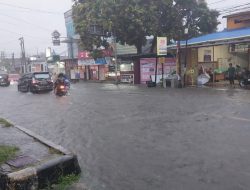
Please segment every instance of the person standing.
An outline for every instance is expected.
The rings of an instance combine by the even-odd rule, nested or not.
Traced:
[[[236,71],[234,67],[233,68],[232,63],[230,63],[229,66],[228,71],[228,75],[231,88],[232,86],[235,87],[234,84],[235,75]]]

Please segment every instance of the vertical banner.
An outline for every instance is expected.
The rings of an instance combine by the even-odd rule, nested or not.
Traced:
[[[157,54],[158,56],[163,55],[167,55],[167,37],[157,37]]]

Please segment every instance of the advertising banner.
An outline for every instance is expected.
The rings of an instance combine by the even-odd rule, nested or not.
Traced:
[[[91,58],[90,53],[89,51],[80,51],[78,54],[78,59],[87,59]]]
[[[141,59],[140,60],[140,70],[141,84],[146,84],[146,81],[154,81],[155,79],[155,72],[156,62],[156,58],[143,58]],[[176,59],[174,58],[164,58],[164,63],[162,64],[158,64],[157,67],[157,81],[159,81],[162,76],[162,66],[163,68],[164,75],[172,73],[174,71],[176,71]]]
[[[95,60],[93,59],[78,59],[78,66],[89,65],[94,65],[95,64]]]
[[[158,57],[160,55],[167,55],[167,37],[157,37],[157,53]]]
[[[150,76],[155,74],[155,70],[156,58],[142,58],[144,59],[140,59],[140,69],[141,73],[140,74],[141,78],[141,82],[142,84],[146,84],[146,81],[151,81],[151,80]]]

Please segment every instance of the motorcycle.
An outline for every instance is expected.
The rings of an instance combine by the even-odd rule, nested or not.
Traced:
[[[241,88],[248,88],[246,87],[250,86],[250,73],[246,71],[246,72],[243,73],[239,80],[239,84]]]
[[[65,84],[58,84],[55,89],[55,94],[58,96],[63,96],[67,95],[67,88]]]

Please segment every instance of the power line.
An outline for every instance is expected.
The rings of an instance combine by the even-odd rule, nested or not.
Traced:
[[[51,29],[46,28],[41,26],[27,21],[23,19],[18,18],[4,14],[0,13],[0,15],[10,18],[16,20],[23,22],[32,26],[35,26],[43,30],[45,30],[51,32]]]
[[[8,30],[4,28],[0,28],[0,32],[3,31],[10,33],[16,34],[22,36],[24,36],[30,38],[39,40],[43,41],[46,39],[38,38],[36,37],[38,36],[32,36],[23,34]]]
[[[217,4],[218,3],[226,1],[227,0],[222,0],[214,2],[207,4],[210,5]]]
[[[220,12],[227,11],[235,9],[242,7],[244,8],[244,6],[246,6],[250,5],[250,3],[245,3],[247,4],[243,4],[239,5],[226,8],[224,8],[220,10],[217,10]]]
[[[42,13],[51,14],[63,14],[58,12],[47,11],[39,9],[27,8],[28,7],[19,6],[12,4],[0,2],[1,5],[10,7],[14,8],[13,7],[20,9],[22,9],[30,11]]]
[[[219,14],[223,14],[224,15],[230,13],[242,12],[246,11],[250,11],[250,6],[248,7],[240,8],[236,9],[229,11],[231,10],[222,12]]]

